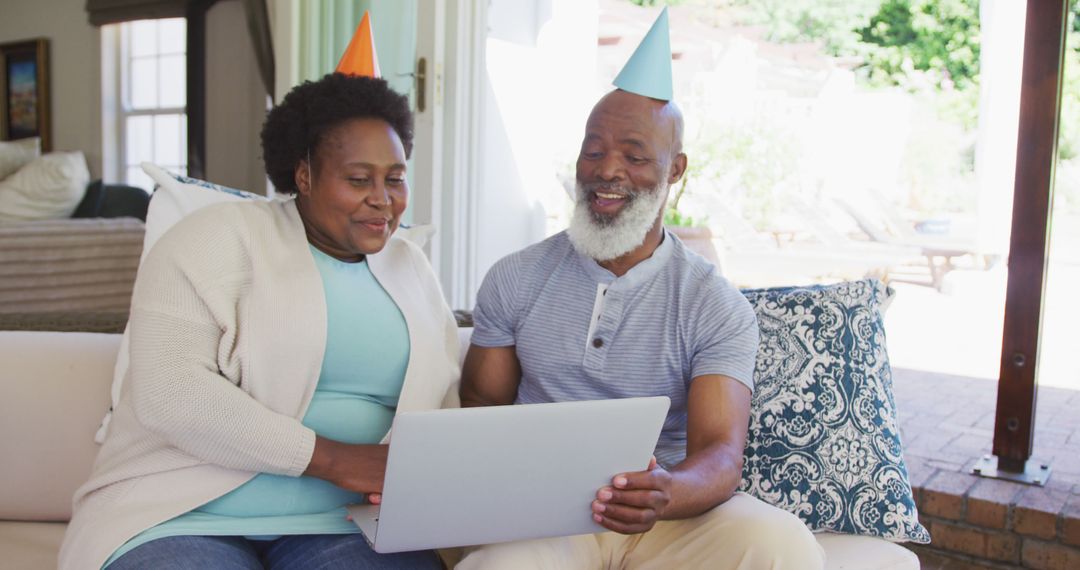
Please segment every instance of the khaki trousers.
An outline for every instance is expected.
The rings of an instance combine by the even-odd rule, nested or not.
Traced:
[[[730,500],[695,518],[657,523],[649,532],[637,535],[623,535],[614,532],[490,545],[471,549],[457,566],[457,570],[498,569],[560,569],[603,570],[607,569],[646,570],[656,569],[777,570],[788,568],[811,570],[824,568],[824,553],[812,534],[797,517],[743,493],[737,493]]]

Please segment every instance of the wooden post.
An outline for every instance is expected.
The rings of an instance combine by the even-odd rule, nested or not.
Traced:
[[[1017,475],[1027,473],[1032,480],[1026,482],[1043,484],[1049,474],[1047,466],[1028,466],[1032,449],[1035,414],[1040,329],[1045,283],[1049,225],[1057,147],[1057,134],[1062,85],[1068,0],[1029,0],[1027,5],[1019,122],[1018,145],[1002,351],[993,447],[998,470]]]

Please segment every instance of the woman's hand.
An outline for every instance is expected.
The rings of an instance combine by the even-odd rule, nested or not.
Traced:
[[[365,494],[370,502],[377,504],[381,501],[381,493],[383,488],[388,450],[388,445],[348,444],[317,436],[314,451],[310,462],[304,474],[326,480],[346,490]]]
[[[658,466],[655,457],[651,461],[646,471],[616,475],[612,481],[612,486],[601,488],[592,504],[593,518],[599,524],[610,530],[625,534],[634,534],[648,531],[660,520],[671,498],[671,473]]]

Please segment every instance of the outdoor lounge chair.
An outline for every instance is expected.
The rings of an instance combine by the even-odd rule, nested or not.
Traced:
[[[821,228],[814,228],[820,221],[807,221],[800,216],[800,236],[805,233],[807,239],[778,240],[773,236],[758,231],[737,213],[725,207],[713,204],[709,211],[710,217],[718,223],[721,261],[725,276],[739,286],[766,286],[796,282],[810,283],[873,277],[888,282],[891,268],[916,260],[919,252],[913,249],[853,240],[834,231],[822,234]]]
[[[956,267],[955,260],[968,256],[974,258],[978,256],[978,251],[973,242],[945,237],[918,233],[915,229],[915,225],[896,216],[894,211],[872,196],[865,199],[836,198],[836,203],[873,242],[916,248],[924,259],[930,273],[930,285],[939,291],[942,291],[945,276]],[[982,260],[985,266],[987,260]]]

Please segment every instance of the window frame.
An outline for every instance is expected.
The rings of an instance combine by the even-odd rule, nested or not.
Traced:
[[[132,184],[127,178],[128,169],[132,166],[127,163],[128,137],[127,121],[135,117],[153,117],[167,115],[180,115],[182,119],[182,130],[184,138],[180,146],[183,154],[183,164],[162,165],[181,169],[180,174],[187,174],[187,123],[188,119],[186,100],[187,80],[186,73],[184,82],[185,96],[185,104],[180,106],[159,106],[136,109],[133,103],[132,68],[132,43],[133,27],[138,21],[119,23],[118,65],[117,84],[117,114],[118,126],[117,139],[118,145],[117,167],[120,179],[124,184]],[[187,69],[188,47],[185,39],[183,52],[185,70]],[[153,57],[157,60],[159,74],[162,52],[156,52]],[[168,18],[185,20],[185,38],[187,25],[186,18]],[[156,135],[151,138],[156,145]],[[158,101],[162,97],[158,91]],[[156,24],[162,19],[155,19]]]
[[[189,105],[186,98],[190,95],[189,82],[189,46],[186,38],[184,46],[185,70],[185,105],[144,108],[135,108],[131,103],[132,96],[131,79],[131,27],[135,20],[102,26],[103,65],[102,78],[103,177],[107,180],[125,184],[134,184],[128,178],[127,152],[128,148],[127,122],[129,118],[145,116],[180,115],[183,119],[181,148],[186,164],[169,166],[180,167],[184,174],[190,171],[190,120]]]

